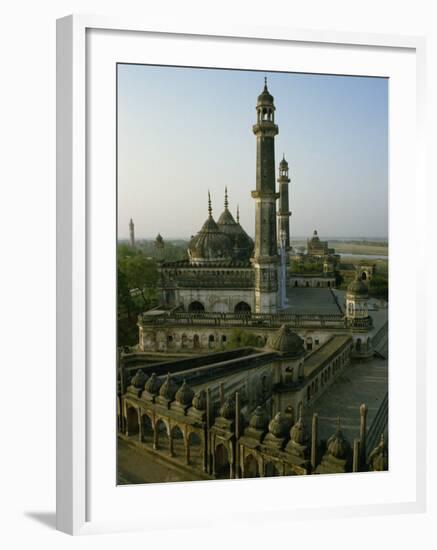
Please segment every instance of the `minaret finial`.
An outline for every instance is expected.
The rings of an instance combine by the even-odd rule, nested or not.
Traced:
[[[264,79],[265,83],[264,89],[267,91],[267,78],[265,75]]]
[[[224,206],[227,211],[228,209],[228,193],[227,186],[225,186],[225,195]]]
[[[238,224],[239,222],[240,217],[239,210],[239,205],[237,205],[237,211],[236,218]]]
[[[211,199],[210,192],[208,189],[208,212],[210,217],[212,217],[212,212]]]

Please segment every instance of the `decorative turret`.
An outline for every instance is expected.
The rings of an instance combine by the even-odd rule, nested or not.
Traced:
[[[185,415],[187,410],[192,405],[192,401],[194,396],[194,392],[191,387],[187,384],[185,378],[182,384],[175,394],[175,400],[171,405],[171,409],[179,412]]]
[[[277,449],[282,449],[286,440],[288,436],[288,433],[291,427],[290,419],[289,415],[282,412],[278,412],[270,422],[268,427],[269,431],[264,439],[263,443],[268,446]]]
[[[177,402],[184,406],[190,406],[193,398],[194,397],[194,393],[190,386],[187,384],[185,380],[184,379],[183,383],[176,393],[175,398]]]
[[[293,456],[297,463],[301,465],[301,461],[306,461],[309,459],[310,451],[310,438],[303,421],[302,416],[300,416],[297,422],[293,426],[290,431],[290,440],[285,448],[286,452]]]
[[[384,434],[381,434],[380,442],[376,448],[370,453],[369,458],[369,470],[374,471],[384,471],[388,470],[388,449],[384,438]]]
[[[144,389],[145,384],[148,379],[148,377],[141,368],[139,369],[131,379],[128,389],[129,392],[135,394],[138,398]]]
[[[145,384],[143,393],[142,394],[142,399],[148,401],[154,401],[156,396],[159,394],[160,386],[161,388],[161,383],[159,379],[156,374],[157,373],[152,373],[152,374]]]
[[[168,373],[166,378],[159,391],[159,395],[156,400],[159,404],[169,407],[170,402],[174,400],[176,392],[178,389],[177,385],[169,373]]]
[[[206,391],[204,390],[200,390],[194,397],[192,401],[192,404],[194,408],[200,411],[205,411],[207,406]]]
[[[254,255],[252,260],[255,271],[255,312],[260,313],[275,313],[277,309],[278,273],[277,237],[276,224],[276,200],[280,195],[276,193],[275,184],[275,161],[274,138],[278,133],[278,128],[274,121],[275,112],[274,99],[267,89],[267,79],[263,91],[259,96],[256,104],[257,122],[253,127],[253,131],[256,137],[257,150],[256,165],[256,190],[252,192],[252,196],[255,200],[255,244]]]
[[[369,299],[368,288],[365,282],[357,274],[354,280],[349,285],[347,288],[346,299],[346,318],[349,326],[360,328],[370,327],[372,323],[368,311],[368,301]]]
[[[317,466],[315,473],[341,473],[350,472],[352,467],[352,451],[350,443],[345,438],[340,428],[340,419],[338,419],[338,423],[336,431],[327,441],[326,450],[325,454],[322,459],[321,464]]]
[[[284,323],[273,336],[270,343],[271,348],[281,353],[281,355],[292,357],[301,357],[305,352],[304,342],[298,334],[291,330],[290,326]]]

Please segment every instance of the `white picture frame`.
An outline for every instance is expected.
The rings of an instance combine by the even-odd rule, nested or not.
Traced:
[[[376,49],[410,52],[415,58],[415,80],[412,84],[416,93],[414,142],[417,154],[409,167],[415,171],[415,211],[409,213],[414,219],[417,233],[426,223],[419,216],[425,211],[424,154],[423,136],[424,106],[425,40],[419,37],[331,32],[277,28],[225,28],[203,27],[181,28],[152,26],[142,22],[91,16],[74,15],[58,20],[57,27],[57,529],[70,534],[78,534],[116,530],[145,529],[160,526],[159,519],[152,520],[144,512],[114,521],[114,516],[110,514],[95,521],[89,512],[93,465],[90,436],[89,415],[95,397],[90,370],[93,363],[92,338],[89,331],[90,299],[90,234],[93,190],[89,185],[90,171],[87,144],[87,119],[90,109],[88,82],[93,65],[88,62],[87,33],[94,30],[110,33],[120,32],[130,36],[148,35],[169,42],[165,58],[170,59],[176,55],[175,37],[196,37],[200,40],[215,39],[245,43],[256,41],[265,44],[314,44],[318,47],[360,48],[364,52]],[[425,389],[425,322],[423,288],[417,282],[415,304],[409,304],[416,312],[414,349],[408,350],[415,358],[414,433],[415,444],[414,497],[399,501],[388,498],[386,502],[346,505],[312,508],[291,506],[294,518],[311,517],[315,518],[341,514],[357,516],[372,513],[418,512],[425,510],[426,494],[425,436],[426,416]],[[181,491],[187,490],[186,484],[167,484],[153,487],[154,499],[165,498],[170,494],[180,499]],[[261,502],[257,508],[267,522],[274,517],[286,517],[290,510],[282,503],[272,510]],[[230,494],[229,483],[214,483],[217,499],[225,498],[224,491]],[[236,491],[254,492],[253,481],[245,481]],[[417,257],[418,281],[425,271],[424,257]],[[192,492],[205,495],[209,484],[196,483]],[[166,523],[171,516],[174,526],[179,524],[176,512],[166,510]],[[200,517],[199,522],[193,521],[193,526],[204,524],[205,518]],[[402,209],[404,203],[395,206]]]

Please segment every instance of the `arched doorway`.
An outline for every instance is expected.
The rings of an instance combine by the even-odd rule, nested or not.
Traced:
[[[367,279],[367,274],[364,270],[361,275],[361,279],[364,281],[368,280]]]
[[[258,462],[257,461],[253,455],[248,455],[250,456],[247,456],[244,462],[244,477],[247,478],[253,478],[260,477],[258,466]]]
[[[312,337],[308,337],[306,340],[306,346],[307,350],[311,351],[313,348],[313,341]]]
[[[194,301],[189,304],[188,309],[189,312],[203,312],[205,311],[205,307],[204,306],[201,302],[197,301]]]
[[[269,462],[265,465],[265,476],[268,477],[277,477],[280,475],[276,467],[273,463]]]
[[[193,337],[193,347],[194,349],[198,349],[200,346],[200,340],[199,335],[195,334]]]
[[[298,287],[298,282],[297,279],[294,283],[294,287]]]
[[[154,433],[152,422],[149,416],[145,414],[142,418],[142,438],[143,442],[147,444],[151,444],[153,443],[153,439]]]
[[[361,338],[358,338],[356,342],[356,351],[358,352],[362,351],[361,350],[362,341]]]
[[[218,479],[230,479],[230,466],[228,452],[226,448],[223,444],[219,444],[215,450],[215,474]]]
[[[137,435],[139,432],[138,413],[136,408],[129,406],[126,413],[126,434],[130,436],[133,435]]]
[[[190,432],[188,439],[189,455],[189,460],[190,464],[200,467],[202,466],[202,455],[203,457],[202,448],[202,443],[200,438],[198,434],[194,432]]]
[[[251,308],[249,304],[243,301],[241,301],[235,305],[234,312],[235,313],[249,313],[251,312]]]
[[[161,419],[157,421],[155,429],[156,431],[156,443],[157,449],[162,450],[169,450],[169,439],[167,427],[164,421]]]
[[[186,334],[184,332],[181,337],[181,347],[185,349],[186,348],[188,347],[188,338]]]
[[[182,459],[185,455],[185,448],[183,434],[179,426],[174,426],[171,431],[172,443],[172,447],[173,455]]]
[[[209,335],[208,342],[209,347],[210,349],[214,348],[215,344],[215,339],[214,335]]]

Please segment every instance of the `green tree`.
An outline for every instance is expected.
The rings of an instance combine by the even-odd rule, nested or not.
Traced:
[[[226,349],[234,349],[240,347],[253,347],[258,346],[258,342],[257,337],[255,334],[246,331],[242,329],[234,329],[231,334],[226,345]]]
[[[388,301],[388,279],[387,275],[383,274],[376,274],[369,280],[369,294],[374,297],[383,299]]]

